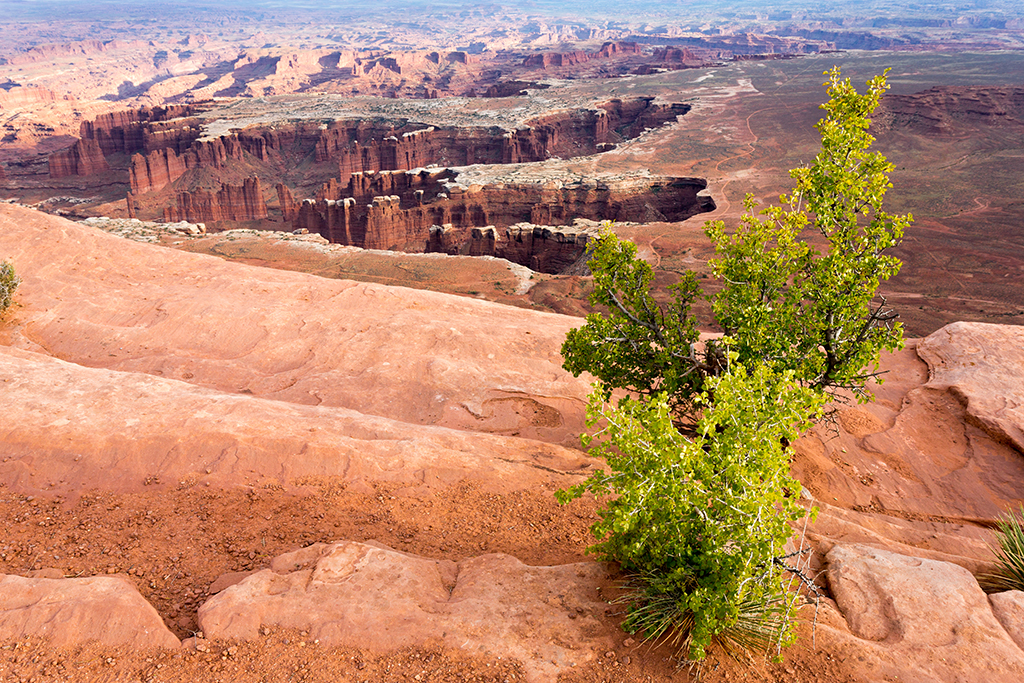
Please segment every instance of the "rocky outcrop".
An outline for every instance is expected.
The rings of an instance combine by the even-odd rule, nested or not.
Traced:
[[[45,638],[56,647],[76,647],[91,641],[112,647],[145,648],[159,647],[174,648],[180,645],[178,639],[167,629],[158,613],[125,577],[54,578],[30,578],[0,574],[0,640],[10,642],[29,637]]]
[[[75,176],[87,176],[105,172],[111,170],[98,142],[93,139],[79,139],[68,149],[51,154],[48,158],[49,176],[54,179]]]
[[[200,105],[170,105],[124,110],[103,114],[90,121],[84,121],[80,127],[80,138],[97,141],[104,155],[144,153],[167,146],[180,149],[199,136],[198,121],[194,119],[183,121],[174,120],[190,116],[202,109]]]
[[[145,154],[163,152],[168,156],[187,147],[201,135],[196,120],[180,118],[198,111],[199,105],[172,105],[165,107],[146,107],[103,114],[91,121],[84,121],[80,127],[80,139],[70,148],[49,155],[50,177],[88,176],[111,169],[106,157],[117,155]]]
[[[184,382],[146,374],[84,367],[39,354],[0,346],[0,369],[17,377],[4,385],[10,408],[0,418],[5,437],[0,447],[0,484],[20,492],[80,493],[91,488],[124,492],[139,491],[147,479],[174,482],[198,478],[207,484],[228,487],[257,484],[291,489],[299,480],[325,475],[350,486],[363,487],[378,483],[419,494],[460,482],[486,482],[492,490],[516,491],[553,483],[564,488],[592,469],[593,463],[580,451],[532,440],[415,425],[339,407],[300,405],[298,393],[285,400],[266,400],[242,393],[211,391]],[[547,429],[534,427],[514,411],[529,407],[529,400],[488,402],[486,398],[464,424],[475,430],[501,429],[538,436],[557,432],[548,407]],[[339,393],[329,385],[335,381],[346,384],[344,367],[332,372],[315,371],[298,383],[337,404]],[[374,380],[352,375],[360,390],[401,396],[400,378],[389,379],[386,365]],[[210,385],[222,381],[201,367],[213,364],[196,359],[187,370],[171,372],[166,358],[151,368]],[[251,333],[224,324],[223,338]],[[434,394],[458,399],[451,385]],[[187,331],[202,347],[210,342],[196,337],[194,326]],[[379,316],[356,315],[351,320],[371,321]],[[423,367],[437,364],[428,352]],[[585,396],[587,385],[580,380],[579,398]],[[235,310],[252,307],[239,299]],[[534,408],[543,413],[546,407],[535,401]],[[457,352],[448,362],[463,362]],[[288,323],[303,327],[299,316]],[[414,406],[395,406],[404,411]]]
[[[53,102],[61,100],[73,100],[73,96],[66,94],[60,95],[45,87],[29,85],[13,87],[9,89],[0,89],[0,109],[10,109],[32,105]]]
[[[1024,367],[1024,327],[960,322],[950,324],[922,340],[917,348],[919,356],[928,364],[930,372],[929,386],[937,391],[948,392],[959,400],[965,409],[968,422],[982,429],[997,441],[1009,443],[1024,455],[1024,387],[1021,383],[1019,369]]]
[[[245,180],[242,186],[222,184],[220,189],[215,192],[207,190],[199,190],[192,192],[178,192],[176,206],[165,208],[163,212],[164,222],[187,221],[191,222],[246,221],[259,220],[268,217],[267,209],[258,177],[253,177]]]
[[[642,54],[642,50],[636,43],[628,42],[606,42],[597,52],[576,51],[562,52],[548,52],[535,54],[527,56],[523,62],[523,67],[544,69],[560,67],[568,67],[582,64],[597,59],[607,59],[611,57],[623,55],[635,55]]]
[[[260,423],[266,450],[253,451],[251,463],[285,479],[303,463],[340,457],[332,468],[353,468],[371,433],[391,434],[380,443],[380,458],[362,472],[403,470],[411,487],[446,480],[448,468],[478,459],[478,450],[463,437],[467,431],[533,439],[523,450],[501,436],[488,436],[505,457],[540,458],[521,471],[545,477],[564,463],[584,466],[586,455],[538,442],[577,445],[589,383],[562,370],[558,349],[566,333],[579,319],[425,291],[355,282],[250,266],[124,240],[99,230],[17,206],[0,203],[0,252],[17,264],[22,283],[18,291],[18,329],[9,343],[27,349],[45,348],[52,355],[83,366],[135,373],[142,380],[189,382],[243,399],[262,396]],[[146,433],[130,434],[113,449],[108,438],[144,413],[132,404],[137,394],[123,389],[127,376],[96,377],[95,388],[108,387],[103,407],[97,399],[68,402],[66,393],[50,391],[51,400],[14,399],[12,381],[3,386],[11,404],[38,411],[32,420],[7,411],[3,444],[36,459],[4,462],[3,467],[79,467],[70,450],[49,450],[45,465],[39,439],[53,437],[58,426],[52,410],[62,402],[73,415],[89,409],[90,416],[63,425],[77,435],[58,441],[73,449],[84,449],[88,427],[92,450],[110,462],[106,478],[122,472],[137,485],[148,475],[128,474],[152,447],[188,472],[200,447],[212,458],[201,467],[234,467],[251,441],[244,435],[227,447],[218,426],[229,412],[199,427],[189,427],[206,409],[195,403],[192,409],[158,386],[153,392],[171,397],[146,409],[146,419],[131,423]],[[415,446],[381,423],[358,422],[376,416],[413,424],[453,428]],[[294,434],[294,446],[281,447],[279,416],[289,402],[313,410]],[[347,437],[340,432],[318,446],[320,429],[342,418],[316,412],[330,407],[358,411]],[[47,382],[12,367],[2,376],[17,377],[23,390],[45,392]],[[192,446],[178,445],[183,433],[196,435]],[[63,477],[55,472],[39,477],[40,484]],[[507,460],[495,460],[489,467],[513,467]],[[434,458],[446,453],[434,466],[418,458]],[[237,475],[242,483],[248,466],[241,465]]]
[[[607,606],[597,588],[606,571],[595,562],[549,567],[530,567],[507,555],[491,554],[455,562],[415,556],[372,543],[341,542],[315,545],[273,559],[271,569],[257,572],[211,598],[199,609],[199,624],[207,636],[248,640],[257,638],[261,627],[270,626],[301,630],[320,643],[379,651],[436,644],[521,661],[528,681],[552,681],[562,672],[598,659],[615,642],[611,624],[604,618]]]
[[[776,35],[745,32],[706,36],[694,35],[669,37],[652,35],[631,35],[629,39],[641,44],[651,44],[661,46],[681,46],[691,48],[697,54],[708,58],[729,59],[743,55],[772,54],[811,54],[834,51],[837,45],[830,40],[836,36],[822,32],[800,32],[783,35]]]
[[[921,680],[949,682],[981,683],[994,680],[1024,680],[1024,654],[994,615],[988,599],[970,573],[955,564],[906,556],[859,545],[838,545],[828,553],[828,583],[849,629],[818,623],[818,643],[839,658],[854,652],[864,675],[871,680]]]
[[[202,168],[220,168],[226,166],[230,160],[242,161],[245,148],[238,136],[231,135],[205,140],[197,140],[180,155],[171,147],[155,150],[147,155],[137,154],[132,157],[129,172],[129,181],[132,192],[137,195],[157,191],[171,184],[190,170]]]
[[[597,234],[599,230],[595,221],[590,228],[536,226],[528,223],[518,224],[502,230],[492,226],[471,229],[468,252],[472,256],[495,256],[529,267],[532,271],[563,274],[584,259],[589,239]],[[450,235],[444,236],[445,228],[431,230],[431,246],[437,234],[442,243],[428,251],[440,251],[446,253],[462,253],[468,247],[463,239],[454,241]],[[445,240],[451,245],[445,248]]]
[[[297,216],[300,204],[300,202],[296,201],[290,189],[282,183],[278,183],[275,187],[279,202],[279,206],[283,216],[286,221],[291,221]]]
[[[555,156],[576,156],[595,153],[623,139],[635,136],[644,129],[672,122],[689,110],[689,105],[656,103],[653,98],[614,99],[595,108],[555,113],[529,121],[521,128],[509,131],[498,128],[443,128],[419,126],[407,122],[386,126],[364,122],[339,121],[318,132],[315,148],[315,162],[333,161],[337,163],[341,183],[346,183],[350,174],[390,170],[412,169],[434,165],[447,166],[462,166],[474,164],[502,164],[540,161]]]
[[[30,64],[38,62],[70,57],[84,56],[116,50],[135,47],[144,47],[147,42],[139,40],[124,41],[120,40],[103,41],[97,40],[86,40],[63,44],[56,44],[40,45],[32,47],[19,54],[13,55],[7,58],[6,62],[13,65]]]
[[[662,66],[675,67],[694,67],[703,65],[706,61],[706,57],[700,54],[697,51],[684,47],[667,46],[662,48],[656,48],[654,51],[654,60]]]

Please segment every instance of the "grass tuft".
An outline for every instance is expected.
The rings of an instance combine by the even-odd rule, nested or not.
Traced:
[[[627,578],[625,593],[617,598],[613,603],[630,605],[623,627],[629,632],[641,634],[645,642],[653,646],[665,644],[673,649],[680,668],[688,664],[699,679],[701,661],[690,660],[694,624],[694,613],[682,604],[681,595],[654,592],[641,574]],[[734,659],[746,660],[753,654],[777,657],[787,641],[792,611],[798,595],[779,588],[777,592],[749,598],[738,603],[739,611],[736,621],[712,637],[711,645]]]
[[[998,519],[998,534],[999,548],[996,554],[999,566],[996,572],[991,574],[983,574],[978,577],[979,584],[988,593],[1018,590],[1024,591],[1024,520],[1024,504],[1017,515],[1010,513]]]

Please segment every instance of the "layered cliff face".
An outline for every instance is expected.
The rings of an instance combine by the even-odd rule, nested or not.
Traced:
[[[579,258],[585,250],[586,241],[555,236],[555,232],[535,231],[532,226],[564,226],[580,218],[594,221],[611,220],[626,222],[679,221],[714,208],[714,201],[699,193],[707,187],[703,179],[658,177],[618,178],[603,182],[588,180],[564,184],[560,182],[460,186],[456,172],[448,170],[381,173],[352,175],[346,187],[336,182],[323,185],[316,198],[303,201],[293,221],[293,227],[319,233],[332,242],[368,248],[501,256],[543,272],[560,272]],[[533,224],[528,229],[511,227],[523,223]],[[539,256],[556,244],[553,253]]]
[[[75,176],[86,176],[98,174],[111,170],[98,142],[94,139],[80,139],[68,149],[51,154],[48,159],[49,176],[54,179]]]
[[[176,206],[165,208],[163,212],[163,222],[187,221],[191,222],[248,221],[265,219],[268,214],[259,178],[253,177],[245,180],[241,186],[222,184],[220,189],[215,192],[208,190],[199,190],[191,192],[178,192]]]
[[[147,154],[160,151],[181,152],[201,135],[198,119],[187,118],[201,109],[198,105],[172,105],[165,107],[142,108],[108,113],[81,124],[79,138],[70,148],[53,153],[49,158],[50,177],[87,176],[109,170],[110,164],[105,157],[117,155]]]
[[[5,90],[0,87],[0,109],[22,107],[28,105],[55,102],[61,100],[75,100],[72,96],[65,94],[59,94],[48,88],[29,85],[14,87]]]
[[[586,243],[561,240],[528,229],[491,239],[471,232],[491,226],[501,231],[523,222],[536,226],[564,226],[575,219],[633,221],[681,220],[714,205],[696,195],[706,184],[691,178],[650,178],[637,182],[460,185],[445,167],[523,163],[594,154],[688,112],[689,105],[658,103],[651,97],[610,100],[592,108],[555,111],[512,128],[427,126],[404,119],[340,120],[325,124],[316,120],[234,130],[219,136],[204,136],[202,121],[190,107],[143,109],[109,114],[82,125],[82,138],[71,148],[50,157],[51,177],[86,176],[106,171],[122,173],[107,160],[121,163],[131,153],[126,175],[131,194],[126,202],[129,214],[195,222],[256,221],[270,218],[259,177],[272,179],[281,220],[320,234],[333,242],[369,248],[499,255],[549,271],[562,269],[576,260]],[[431,240],[431,227],[451,226],[446,240]],[[557,244],[549,256],[537,256]],[[610,53],[625,48],[605,46]]]
[[[504,229],[491,226],[460,230],[451,225],[431,226],[428,245],[428,252],[466,255],[478,257],[485,256],[497,257],[526,266],[534,271],[555,274],[587,274],[583,261],[589,239],[599,232],[599,223],[578,219],[573,226],[554,227],[520,223]]]
[[[139,153],[132,155],[129,170],[129,183],[134,194],[141,194],[157,191],[172,183],[191,169],[225,167],[230,159],[242,161],[244,147],[238,136],[224,136],[211,140],[197,140],[181,153],[176,152],[174,147],[166,147],[154,150],[146,155]]]
[[[932,137],[944,137],[963,134],[963,126],[1024,126],[1024,88],[1006,87],[957,87],[943,86],[907,95],[890,95],[883,99],[879,120],[883,127],[892,130],[905,129]]]

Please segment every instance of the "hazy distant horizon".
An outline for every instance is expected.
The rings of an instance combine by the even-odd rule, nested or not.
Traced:
[[[440,15],[484,8],[522,14],[536,13],[552,16],[583,17],[614,17],[624,24],[642,22],[649,18],[676,18],[681,24],[689,20],[685,12],[694,10],[727,18],[738,13],[750,15],[736,18],[761,18],[786,21],[788,15],[804,20],[856,15],[861,18],[870,15],[894,17],[924,16],[953,19],[968,15],[982,15],[1007,19],[1020,18],[1020,4],[1014,0],[967,0],[952,7],[938,6],[906,0],[891,2],[883,0],[865,0],[852,9],[847,2],[836,0],[820,2],[782,0],[773,4],[758,0],[678,0],[593,0],[589,2],[568,4],[554,0],[525,0],[521,2],[489,2],[478,0],[452,0],[442,3],[425,0],[379,0],[373,3],[346,1],[327,4],[313,0],[179,0],[172,2],[141,0],[129,3],[82,0],[0,0],[0,12],[10,20],[67,19],[100,21],[133,16],[152,18],[153,10],[159,8],[164,15],[183,10],[214,13],[235,12],[246,14],[269,12],[317,11],[328,21],[340,14],[348,16],[371,16],[402,11],[396,18],[405,20],[404,12],[417,11],[427,15]]]

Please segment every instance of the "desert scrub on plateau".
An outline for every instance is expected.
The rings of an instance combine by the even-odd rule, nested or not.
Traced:
[[[12,304],[14,294],[20,283],[20,279],[17,275],[12,264],[7,261],[0,263],[0,316],[2,316]]]
[[[594,278],[593,306],[602,312],[589,315],[585,325],[569,332],[562,349],[566,369],[577,375],[586,371],[597,378],[589,403],[585,444],[608,465],[584,482],[558,494],[561,503],[591,492],[603,500],[591,550],[604,559],[618,562],[628,578],[626,629],[673,643],[682,661],[700,662],[714,645],[730,653],[758,651],[776,655],[794,640],[793,620],[799,598],[783,548],[792,535],[790,523],[809,513],[798,502],[801,485],[789,475],[790,442],[827,412],[828,402],[851,395],[863,402],[871,399],[866,383],[876,378],[880,352],[902,347],[902,329],[876,289],[902,265],[886,251],[898,244],[912,216],[890,214],[882,208],[892,166],[880,153],[871,151],[870,117],[888,86],[885,73],[870,79],[863,95],[835,68],[827,72],[825,114],[817,125],[822,148],[810,166],[790,171],[796,186],[775,205],[759,207],[749,195],[739,225],[730,233],[720,220],[704,224],[716,252],[710,269],[722,286],[711,300],[712,321],[725,331],[721,338],[701,340],[692,305],[703,295],[692,272],[670,288],[667,304],[652,297],[653,269],[637,257],[636,247],[606,230],[591,244],[589,265]]]

